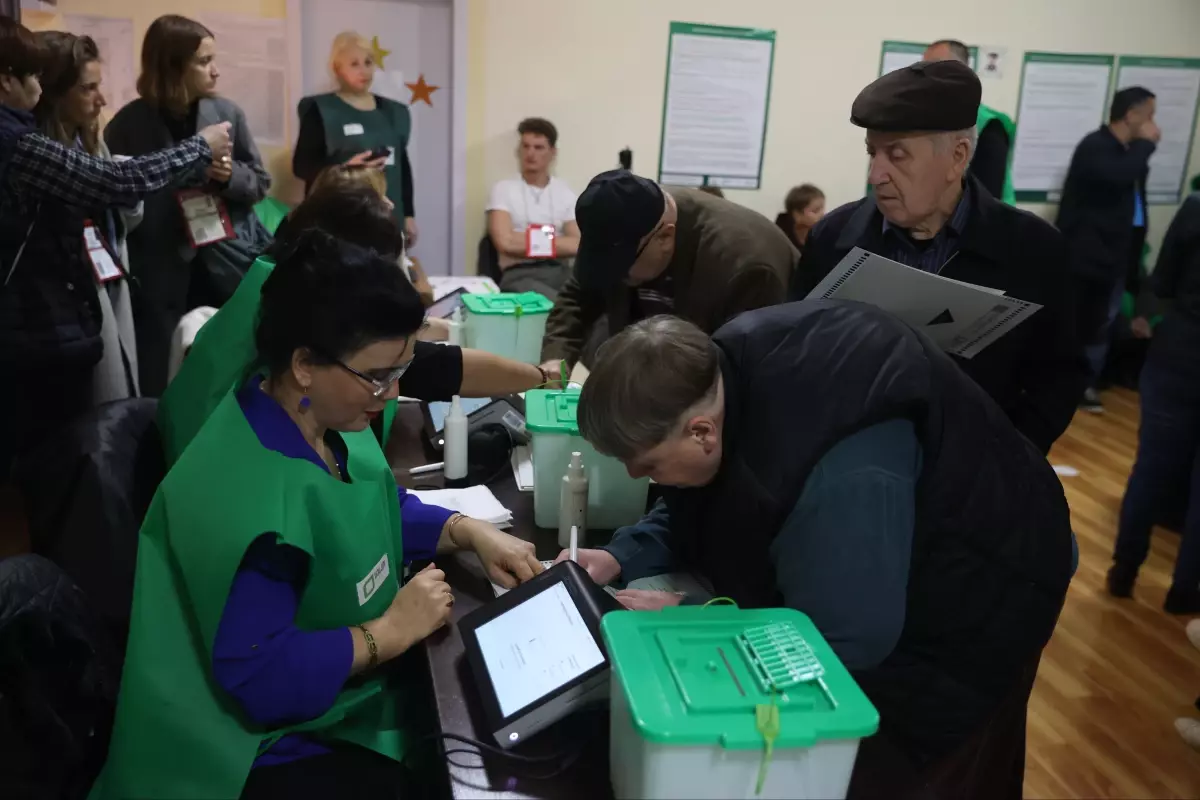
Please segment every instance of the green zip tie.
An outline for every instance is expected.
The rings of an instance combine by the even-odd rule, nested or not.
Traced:
[[[560,360],[560,387],[563,391],[567,389],[568,377],[569,376],[566,359]]]
[[[755,790],[755,795],[760,795],[762,791],[773,754],[774,744],[779,735],[781,727],[781,720],[778,707],[775,702],[775,695],[772,691],[769,704],[758,704],[755,709],[757,731],[761,734],[764,740],[764,749],[760,763]]]
[[[702,607],[706,608],[712,605],[717,604],[731,605],[737,608],[737,603],[732,598],[726,597],[715,597],[705,603]]]

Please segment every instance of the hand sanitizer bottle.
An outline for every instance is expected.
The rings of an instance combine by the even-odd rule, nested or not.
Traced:
[[[451,407],[446,417],[443,432],[443,474],[446,481],[461,481],[467,477],[468,469],[468,420],[462,410],[460,397],[456,395],[452,397]]]
[[[566,548],[571,545],[571,527],[577,528],[580,538],[585,537],[588,500],[589,482],[580,452],[573,452],[562,480],[558,540],[560,547]]]

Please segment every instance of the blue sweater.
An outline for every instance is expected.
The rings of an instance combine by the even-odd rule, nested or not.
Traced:
[[[893,420],[873,426],[844,439],[826,453],[811,472],[796,503],[764,557],[771,560],[784,604],[808,614],[846,667],[853,670],[875,667],[893,650],[904,624],[908,575],[915,518],[916,485],[921,469],[921,448],[911,421]],[[624,581],[688,568],[677,559],[677,539],[689,532],[672,530],[668,510],[661,501],[639,523],[619,530],[606,548],[620,563]]]

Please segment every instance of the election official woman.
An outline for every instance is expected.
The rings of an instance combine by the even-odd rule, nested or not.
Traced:
[[[391,470],[368,428],[410,365],[423,314],[419,297],[391,259],[309,230],[277,265],[263,285],[261,317],[256,334],[258,369],[223,399],[160,486],[141,532],[131,628],[110,754],[95,793],[99,797],[397,797],[408,779],[400,763],[415,734],[415,691],[385,666],[446,623],[454,600],[441,570],[431,566],[401,586],[403,564],[459,550],[474,550],[492,580],[512,587],[541,570],[532,547],[482,522],[424,505],[395,485]]]
[[[293,173],[311,189],[320,172],[330,166],[344,164],[373,166],[384,170],[394,216],[403,226],[409,245],[417,243],[417,229],[414,214],[412,170],[407,151],[412,125],[408,106],[371,92],[377,69],[384,65],[376,63],[372,44],[355,32],[343,32],[335,37],[331,48],[330,69],[337,86],[336,91],[303,98],[299,104],[300,129],[293,157]]]

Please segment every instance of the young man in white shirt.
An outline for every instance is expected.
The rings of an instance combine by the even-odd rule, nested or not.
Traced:
[[[492,190],[487,209],[489,237],[499,254],[501,290],[515,292],[536,291],[553,300],[571,272],[564,259],[573,258],[578,248],[581,233],[575,221],[576,195],[563,181],[549,174],[556,156],[557,130],[551,122],[540,118],[527,118],[518,125],[520,140],[517,152],[520,169],[519,176],[499,181]]]

